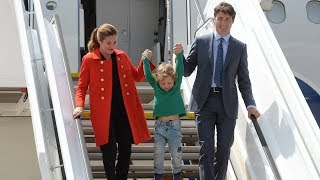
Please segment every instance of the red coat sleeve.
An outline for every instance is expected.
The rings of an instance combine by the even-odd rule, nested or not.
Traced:
[[[79,77],[78,84],[75,95],[76,106],[79,107],[84,107],[85,98],[89,83],[90,75],[90,70],[89,63],[90,59],[91,59],[89,55],[87,55],[83,57],[82,62],[80,73]]]
[[[131,67],[131,69],[134,80],[138,82],[142,81],[145,77],[143,67],[143,62],[141,58],[139,64],[137,68],[132,64],[130,59],[127,55],[127,59],[129,60]],[[151,71],[155,69],[157,67],[150,61],[149,60],[150,66]]]

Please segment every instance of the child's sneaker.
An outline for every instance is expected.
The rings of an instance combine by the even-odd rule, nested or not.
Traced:
[[[162,178],[162,174],[155,174],[154,179],[155,180],[161,180]]]
[[[181,180],[181,173],[176,173],[175,175],[174,173],[173,179],[176,180]]]

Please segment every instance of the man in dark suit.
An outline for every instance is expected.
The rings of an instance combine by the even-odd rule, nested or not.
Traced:
[[[197,37],[194,41],[188,56],[184,62],[184,76],[190,76],[197,66],[197,72],[190,99],[189,110],[196,112],[196,122],[200,145],[200,156],[199,160],[200,180],[225,180],[230,153],[230,149],[233,143],[234,130],[238,112],[238,99],[236,81],[248,111],[248,116],[253,115],[258,118],[260,114],[256,107],[252,92],[248,68],[246,44],[236,39],[230,35],[230,30],[234,21],[236,13],[232,5],[222,2],[214,8],[214,18],[215,30],[213,33]],[[215,128],[217,131],[217,149],[214,148],[214,144]],[[181,44],[176,44],[174,50],[182,48]]]

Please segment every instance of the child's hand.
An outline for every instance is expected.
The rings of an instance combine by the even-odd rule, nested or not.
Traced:
[[[177,55],[181,52],[183,51],[183,47],[181,43],[176,43],[173,48],[173,51],[175,55]]]
[[[152,51],[148,49],[146,49],[142,54],[142,56],[144,56],[149,60],[151,60],[152,55]]]

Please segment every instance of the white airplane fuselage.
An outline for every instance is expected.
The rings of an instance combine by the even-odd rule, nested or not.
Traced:
[[[313,1],[305,0],[293,2],[289,0],[281,0],[279,1],[273,1],[273,6],[270,12],[266,12],[266,16],[273,31],[288,62],[294,75],[295,76],[302,91],[317,121],[318,125],[320,125],[320,79],[319,73],[320,57],[320,36],[318,35],[320,31],[320,1]]]
[[[273,6],[271,11],[266,11],[266,16],[273,31],[288,62],[313,113],[319,124],[320,118],[320,78],[318,68],[320,65],[320,36],[318,35],[320,31],[320,7],[320,1],[313,1],[305,0],[293,2],[289,0],[282,0],[280,1],[273,1]],[[10,23],[1,29],[0,35],[2,40],[0,48],[2,56],[0,63],[0,91],[7,91],[7,88],[20,88],[26,87],[21,54],[19,50],[20,45],[18,40],[17,27],[15,23],[15,16],[12,2],[8,0],[3,3],[0,8],[0,12],[9,16],[1,16],[0,21]],[[81,46],[85,46],[82,42],[84,38],[78,38],[74,35],[79,32],[74,27],[78,27],[77,22],[69,22],[72,16],[77,16],[77,1],[70,1],[62,6],[62,2],[58,2],[57,9],[52,11],[45,8],[48,4],[49,0],[41,1],[43,6],[44,15],[49,17],[53,12],[57,11],[58,14],[62,12],[63,17],[61,21],[65,27],[64,36],[68,53],[69,62],[73,72],[77,70],[79,65],[79,58],[77,54],[77,48],[73,46],[80,42]],[[152,39],[141,46],[152,46],[157,38],[157,24],[151,23],[152,27],[149,31],[141,32],[142,35],[151,33],[150,37],[142,39]],[[130,36],[131,31],[125,28],[121,27],[119,31],[119,45],[121,46],[129,40],[127,36]],[[114,6],[118,6],[124,8],[128,5],[133,9],[135,1],[122,0],[122,1],[114,1]],[[135,41],[133,45],[127,44],[130,50],[137,53],[129,55],[139,57],[141,48],[132,49],[141,41]],[[101,24],[104,20],[98,17],[108,17],[101,10],[96,9],[96,23]],[[104,1],[96,0],[96,8],[103,7]],[[83,27],[80,20],[80,36],[84,36],[83,31]],[[158,3],[145,4],[151,7],[157,7]],[[136,24],[137,20],[133,22],[124,23],[124,27],[131,24]],[[155,16],[146,20],[151,22],[159,17]],[[8,33],[15,34],[9,37]],[[142,29],[146,29],[150,26],[146,26]],[[112,18],[105,21],[112,21]],[[126,6],[121,5],[126,3]],[[65,14],[66,10],[69,13]],[[120,22],[116,19],[115,22]],[[74,8],[67,8],[70,6]],[[158,12],[153,14],[160,14]]]

